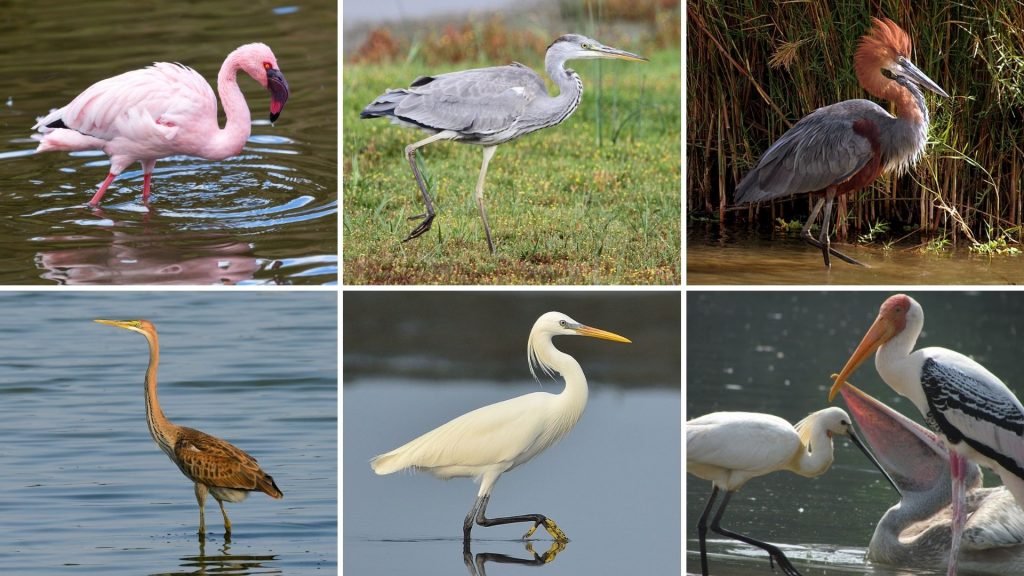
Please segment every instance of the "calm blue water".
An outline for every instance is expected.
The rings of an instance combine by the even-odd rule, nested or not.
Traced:
[[[344,294],[344,539],[345,574],[478,574],[477,561],[491,574],[522,573],[522,567],[495,563],[498,557],[534,559],[520,538],[529,525],[476,527],[467,565],[461,537],[462,521],[474,500],[479,486],[464,478],[443,482],[427,474],[399,473],[378,477],[369,468],[369,460],[471,409],[541,389],[531,377],[526,364],[525,343],[534,319],[549,308],[567,313],[576,320],[630,337],[632,345],[578,337],[556,337],[554,345],[576,357],[587,376],[591,396],[579,424],[562,441],[522,466],[503,475],[494,489],[488,510],[491,516],[537,513],[552,516],[572,541],[543,569],[545,574],[680,574],[680,367],[679,294],[670,292],[574,293],[529,292],[351,293]],[[552,543],[546,534],[535,534],[534,551],[543,555]],[[559,393],[563,382],[544,380],[543,390]]]
[[[97,574],[201,573],[256,574],[333,574],[337,560],[337,368],[336,293],[327,292],[200,292],[86,292],[0,293],[0,485],[0,574],[92,573]],[[165,414],[173,423],[197,428],[232,442],[255,457],[286,494],[281,501],[256,492],[243,503],[226,505],[234,527],[231,543],[224,542],[222,519],[215,501],[209,498],[206,509],[208,536],[203,548],[197,539],[198,513],[192,485],[154,444],[146,427],[142,382],[148,360],[146,341],[140,334],[94,323],[95,318],[128,319],[146,317],[156,324],[161,339],[160,398]]]

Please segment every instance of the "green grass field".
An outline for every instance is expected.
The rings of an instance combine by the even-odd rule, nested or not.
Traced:
[[[404,87],[417,76],[492,64],[484,62],[445,69],[427,69],[419,64],[371,65],[347,64],[344,69],[343,150],[344,174],[343,231],[343,279],[346,284],[619,284],[657,285],[680,284],[680,50],[649,53],[650,63],[572,61],[585,83],[581,106],[567,121],[498,147],[488,169],[484,195],[497,254],[488,251],[474,195],[482,154],[480,146],[440,141],[419,150],[437,213],[432,229],[420,238],[401,243],[416,223],[406,218],[423,212],[421,197],[403,153],[405,146],[428,135],[424,132],[393,125],[384,119],[359,120],[359,111],[387,88]],[[525,62],[536,68],[540,61]]]

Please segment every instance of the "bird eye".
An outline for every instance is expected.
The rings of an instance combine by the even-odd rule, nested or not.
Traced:
[[[565,327],[567,327],[567,322],[564,320],[560,320],[559,322],[560,326]]]
[[[266,69],[264,70],[268,70],[272,68],[272,66],[269,62],[264,62],[262,66]]]
[[[592,46],[588,43],[582,43],[581,46],[584,49],[590,49],[591,47]]]

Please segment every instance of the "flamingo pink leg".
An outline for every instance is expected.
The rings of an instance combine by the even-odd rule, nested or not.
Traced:
[[[150,187],[151,175],[151,173],[144,174],[144,183],[142,199],[144,204],[148,203],[148,199],[150,194]]]
[[[965,495],[965,488],[967,469],[967,460],[954,450],[950,450],[950,463],[952,474],[952,521],[951,525],[952,537],[947,576],[955,576],[957,572],[959,551],[966,518]]]
[[[115,174],[109,173],[107,177],[93,197],[89,202],[89,206],[96,207],[110,185],[116,176]]]

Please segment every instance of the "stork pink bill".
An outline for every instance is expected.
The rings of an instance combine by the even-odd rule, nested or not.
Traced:
[[[110,172],[88,205],[96,207],[114,179],[135,162],[141,162],[143,170],[143,203],[148,202],[156,160],[174,155],[196,156],[209,160],[222,160],[240,154],[251,132],[250,111],[237,82],[237,73],[241,70],[254,79],[271,94],[269,119],[272,123],[279,117],[289,97],[289,87],[270,48],[261,42],[241,46],[228,55],[219,72],[217,85],[226,118],[224,129],[219,126],[217,97],[205,79],[194,70],[181,64],[160,62],[146,68],[127,72],[95,83],[65,106],[37,119],[34,138],[40,140],[36,152],[101,150],[110,157]]]
[[[923,309],[913,298],[899,293],[887,299],[882,305],[878,316],[838,376],[828,395],[831,401],[857,367],[874,352],[877,372],[893,390],[910,400],[919,410],[930,427],[940,435],[949,448],[952,482],[953,522],[948,574],[956,575],[959,551],[966,515],[964,503],[969,461],[988,467],[996,472],[1019,505],[1024,507],[1024,406],[1002,381],[974,360],[958,352],[938,347],[913,350],[924,324]]]

